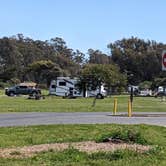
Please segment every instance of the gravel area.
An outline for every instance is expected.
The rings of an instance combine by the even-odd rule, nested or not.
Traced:
[[[92,141],[88,141],[86,142],[68,143],[63,143],[45,144],[37,145],[20,147],[12,148],[6,148],[0,149],[0,158],[20,158],[31,157],[40,152],[52,150],[57,151],[62,151],[68,148],[72,147],[81,151],[89,153],[99,152],[112,152],[116,150],[123,149],[128,149],[136,151],[140,153],[150,150],[151,148],[150,146],[146,146],[135,144],[119,143],[117,144],[109,142],[107,143],[97,143]]]

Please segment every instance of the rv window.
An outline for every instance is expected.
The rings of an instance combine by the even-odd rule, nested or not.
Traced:
[[[57,87],[54,85],[52,85],[51,88],[55,89]]]
[[[59,86],[66,86],[66,82],[59,82]]]

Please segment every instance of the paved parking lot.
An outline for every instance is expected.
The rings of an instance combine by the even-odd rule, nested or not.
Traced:
[[[1,113],[0,116],[0,126],[19,126],[36,125],[57,124],[104,124],[109,124],[113,123],[118,124],[148,124],[153,125],[166,126],[166,112],[162,113],[153,112],[153,113],[146,112],[142,113],[141,112],[137,113],[134,113],[133,117],[129,118],[130,117],[127,117],[126,113],[121,113],[120,112],[118,116],[112,116],[112,112],[87,112],[67,113],[52,113],[54,112],[47,113],[34,112],[30,113]]]

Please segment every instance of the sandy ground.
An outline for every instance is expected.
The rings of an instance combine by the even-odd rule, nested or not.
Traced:
[[[140,153],[150,150],[151,148],[150,146],[146,146],[135,144],[119,143],[117,144],[108,142],[106,143],[98,143],[91,141],[86,141],[88,142],[63,143],[45,144],[29,146],[20,147],[12,148],[6,148],[0,149],[0,158],[20,158],[31,157],[35,155],[40,152],[51,150],[58,151],[62,151],[71,147],[80,150],[78,151],[88,152],[86,153],[103,152],[112,152],[116,150],[123,149],[128,149],[136,151]]]

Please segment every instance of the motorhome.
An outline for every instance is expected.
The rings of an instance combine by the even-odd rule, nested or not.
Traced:
[[[153,95],[156,97],[161,97],[166,96],[166,87],[162,86],[159,86],[156,93]]]
[[[62,96],[63,97],[67,96],[78,97],[90,97],[97,96],[99,98],[103,98],[101,97],[106,96],[106,92],[103,85],[101,85],[100,89],[98,88],[95,90],[86,90],[85,94],[83,94],[83,93],[77,86],[77,84],[79,80],[78,78],[62,77],[57,77],[57,79],[56,80],[52,80],[50,85],[49,92],[50,95]]]
[[[164,92],[165,90],[166,89],[162,86],[159,86],[158,88],[158,92]]]

